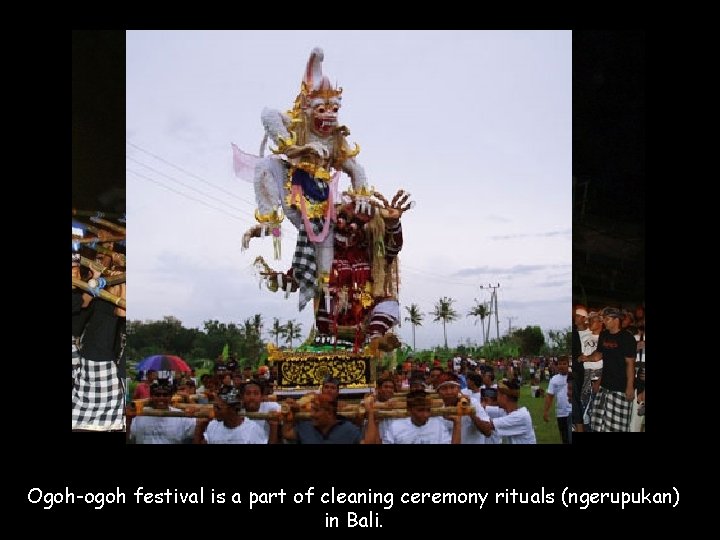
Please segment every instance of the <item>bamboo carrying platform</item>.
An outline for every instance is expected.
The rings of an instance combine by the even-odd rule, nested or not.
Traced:
[[[174,411],[148,408],[144,407],[146,400],[136,400],[127,409],[126,414],[131,417],[142,416],[203,418],[215,418],[213,404],[175,404],[171,406],[182,410]],[[475,415],[475,407],[462,404],[452,407],[437,406],[433,404],[430,416]],[[410,416],[406,408],[375,408],[375,416],[379,419],[404,418]],[[362,406],[353,406],[337,411],[338,416],[354,418],[367,415],[367,410]],[[243,417],[260,420],[267,420],[273,417],[274,413],[246,412],[242,411],[237,414]],[[293,419],[298,420],[308,420],[312,418],[311,412],[302,410],[293,413]],[[291,410],[287,405],[282,405],[280,414],[285,415]]]

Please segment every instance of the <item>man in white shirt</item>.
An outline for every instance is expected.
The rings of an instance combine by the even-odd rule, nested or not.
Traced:
[[[425,391],[413,391],[407,394],[407,409],[410,417],[394,421],[385,432],[381,440],[382,444],[461,444],[461,424],[459,416],[448,417],[453,423],[452,435],[447,428],[446,420],[439,416],[431,417],[432,400],[426,396]],[[377,434],[377,425],[373,403],[373,398],[365,399],[365,405],[368,415],[368,428],[365,438],[365,443],[372,444],[380,440]]]
[[[214,404],[214,410],[218,419],[208,423],[206,418],[199,420],[194,434],[195,444],[267,444],[267,439],[263,429],[256,424],[239,415],[242,403],[237,394],[232,391],[220,395],[218,400]]]
[[[280,403],[269,401],[263,401],[263,393],[265,382],[257,379],[246,382],[242,388],[243,406],[245,412],[255,412],[266,413],[275,412],[279,415],[281,408]],[[262,429],[265,434],[265,442],[271,444],[276,444],[280,442],[279,431],[277,422],[268,422],[267,420],[255,419],[249,419],[249,421],[255,423]]]
[[[127,431],[128,441],[138,444],[180,444],[192,442],[196,424],[196,418],[145,416],[139,416],[133,419],[131,416],[127,416],[128,427]],[[151,399],[150,403],[152,410],[161,410],[177,412],[182,410],[169,407],[173,389],[168,380],[155,380],[150,386]]]
[[[520,389],[516,381],[512,380],[498,385],[498,405],[508,413],[504,417],[492,418],[488,421],[480,421],[480,427],[485,435],[490,436],[493,431],[505,438],[508,444],[536,444],[536,438],[530,414],[526,407],[518,408],[518,404]]]
[[[556,398],[556,413],[558,428],[559,428],[563,444],[570,444],[570,429],[569,418],[573,409],[568,399],[567,381],[567,377],[569,365],[569,360],[567,356],[559,356],[557,365],[558,373],[551,378],[546,392],[543,417],[545,422],[549,422],[549,410],[552,404],[554,398]]]
[[[471,404],[475,407],[475,414],[464,416],[461,419],[461,444],[485,444],[486,438],[476,423],[482,420],[489,421],[489,417],[485,412],[479,401],[470,400]],[[437,389],[445,407],[457,407],[461,395],[460,393],[460,385],[455,374],[444,374]],[[453,423],[446,421],[446,425],[450,433],[453,428]]]

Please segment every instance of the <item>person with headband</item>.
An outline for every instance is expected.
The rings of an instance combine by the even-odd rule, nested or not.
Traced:
[[[637,344],[632,334],[621,328],[621,310],[607,306],[603,311],[603,321],[606,329],[600,333],[597,348],[591,355],[581,357],[581,361],[594,361],[604,360],[599,393],[596,398],[590,423],[594,432],[603,431],[629,431],[632,405],[635,397],[634,381]]]
[[[134,442],[138,444],[182,444],[192,442],[196,426],[196,418],[171,417],[139,416],[133,418],[128,414],[127,419],[128,426],[126,433],[128,442]],[[173,391],[173,387],[167,379],[154,380],[150,387],[150,407],[155,410],[161,410],[177,412],[181,412],[181,409],[170,407]]]
[[[498,435],[505,438],[509,444],[536,444],[536,437],[532,422],[532,418],[527,408],[518,406],[520,390],[518,383],[513,380],[506,383],[500,383],[497,388],[498,396],[498,406],[507,412],[506,416],[492,418],[488,421],[480,421],[479,426],[486,436],[491,436],[494,432]]]
[[[461,444],[485,444],[486,438],[480,428],[480,420],[488,421],[489,417],[478,401],[471,402],[475,409],[475,414],[465,416],[464,414],[461,419]],[[460,393],[460,385],[457,374],[450,372],[443,374],[437,389],[445,407],[456,407],[461,399],[470,399]],[[447,428],[451,433],[454,427],[454,423],[446,421]]]
[[[242,401],[238,393],[233,390],[219,395],[213,406],[216,419],[209,421],[205,418],[198,419],[193,441],[197,444],[267,444],[267,438],[263,429],[255,423],[240,415],[242,407]]]
[[[425,392],[416,390],[407,393],[407,410],[410,416],[392,422],[381,438],[377,435],[377,421],[374,408],[374,400],[372,396],[366,398],[364,403],[368,416],[368,427],[365,438],[366,444],[372,444],[380,442],[384,444],[461,444],[461,417],[456,415],[448,416],[446,420],[438,416],[431,416],[432,399],[428,397]],[[452,432],[448,429],[447,420],[452,422]]]

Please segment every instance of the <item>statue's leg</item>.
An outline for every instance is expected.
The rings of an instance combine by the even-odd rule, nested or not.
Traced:
[[[319,285],[316,296],[316,326],[319,335],[330,335],[332,323],[331,317],[332,309],[331,296],[329,286],[329,278],[332,267],[334,247],[334,234],[333,225],[331,222],[330,227],[330,231],[323,241],[315,244],[315,250],[317,266],[318,285]]]
[[[374,306],[368,318],[367,329],[367,338],[371,344],[371,349],[378,349],[388,352],[400,346],[400,342],[394,334],[388,333],[399,320],[399,303],[395,300],[383,300]]]
[[[282,185],[286,172],[286,165],[280,160],[272,157],[269,157],[259,160],[255,168],[254,179],[254,190],[259,214],[268,214],[275,208],[281,205],[282,201]]]
[[[258,160],[254,173],[254,189],[257,206],[257,213],[262,216],[267,216],[277,208],[284,205],[282,198],[282,182],[286,173],[286,168],[284,162],[271,157]],[[263,222],[252,227],[245,232],[242,239],[242,250],[248,249],[251,239],[270,234],[273,227],[277,227],[277,223]]]

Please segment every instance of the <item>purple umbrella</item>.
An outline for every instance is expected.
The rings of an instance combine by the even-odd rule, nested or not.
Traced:
[[[189,372],[192,370],[183,359],[177,356],[171,355],[154,355],[145,358],[139,362],[135,370],[142,371],[154,370],[157,371],[176,371]]]

